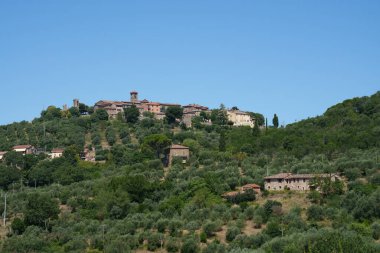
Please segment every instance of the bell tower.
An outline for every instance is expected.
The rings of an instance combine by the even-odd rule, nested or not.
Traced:
[[[131,91],[130,94],[130,102],[134,103],[138,102],[138,92],[136,91]]]

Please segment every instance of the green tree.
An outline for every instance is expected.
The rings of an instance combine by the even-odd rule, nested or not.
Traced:
[[[13,221],[11,225],[12,231],[13,233],[18,235],[22,234],[25,230],[26,228],[25,224],[23,220],[17,217],[13,220]]]
[[[221,131],[219,139],[219,151],[223,152],[226,151],[226,135],[225,131]]]
[[[33,225],[43,227],[47,229],[49,225],[50,220],[58,219],[59,209],[57,201],[49,197],[50,196],[34,193],[27,197],[26,209],[24,213],[25,217],[25,221],[26,225]]]
[[[149,147],[156,152],[156,154],[157,158],[161,158],[160,155],[163,154],[164,150],[168,148],[171,144],[171,140],[165,135],[161,134],[153,134],[146,137],[145,138],[143,142],[143,145]]]
[[[5,166],[0,164],[0,187],[3,189],[7,190],[10,185],[15,182],[18,182],[21,178],[22,175],[21,174],[20,170],[14,167]]]
[[[200,251],[198,243],[194,238],[187,238],[183,243],[181,249],[181,253],[198,253]]]
[[[78,117],[82,114],[80,114],[80,110],[79,109],[75,107],[70,107],[72,108],[69,108],[70,115],[73,117]]]
[[[79,155],[79,151],[77,147],[75,145],[71,145],[64,150],[63,155],[63,156],[70,164],[74,165],[78,164],[77,163],[80,159]]]
[[[134,123],[138,122],[140,114],[140,112],[138,108],[134,105],[131,105],[133,106],[124,109],[124,113],[126,122],[134,124]]]
[[[252,130],[252,135],[256,137],[258,137],[260,135],[260,131],[259,126],[257,122],[256,121]]]
[[[109,116],[106,110],[102,109],[97,109],[92,115],[92,119],[95,121],[107,121],[109,118]]]
[[[275,113],[272,121],[274,127],[277,128],[278,128],[279,124],[279,120],[277,115]]]
[[[179,106],[170,106],[166,109],[165,114],[165,116],[168,123],[169,124],[174,124],[176,121],[176,119],[181,119],[183,115],[183,108]]]
[[[235,226],[232,226],[227,229],[226,235],[226,239],[228,242],[232,242],[241,232],[239,228]]]
[[[318,221],[323,220],[324,216],[324,212],[323,207],[322,207],[318,205],[312,204],[307,210],[307,216],[308,220],[314,221]]]
[[[24,168],[24,158],[22,154],[18,152],[14,151],[10,151],[5,154],[3,158],[6,164],[6,165],[10,166],[14,166],[20,168]]]

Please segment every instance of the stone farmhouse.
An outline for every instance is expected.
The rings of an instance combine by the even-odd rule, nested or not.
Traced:
[[[245,112],[238,110],[227,110],[227,112],[228,120],[232,122],[234,126],[248,126],[252,128],[254,127],[255,122],[251,115],[246,112]]]
[[[186,163],[186,161],[190,158],[190,154],[189,149],[188,147],[176,144],[174,144],[170,146],[169,155],[169,166],[171,166],[173,158],[176,157],[182,158],[183,162]]]
[[[261,192],[260,186],[256,184],[247,184],[242,186],[242,191],[244,191],[244,192],[251,189],[252,190],[256,192],[256,194],[260,194]]]
[[[275,175],[265,177],[265,190],[274,191],[279,191],[287,189],[297,191],[307,191],[313,189],[312,180],[319,178],[329,178],[333,181],[339,180],[341,178],[336,174],[300,174],[284,173],[280,173]]]
[[[203,112],[209,113],[210,112],[208,107],[199,105],[197,104],[190,104],[188,105],[183,106],[183,116],[182,121],[187,127],[191,127],[192,125],[192,119],[197,116],[200,116],[202,111]],[[211,121],[207,122],[204,123],[206,124],[211,124]]]

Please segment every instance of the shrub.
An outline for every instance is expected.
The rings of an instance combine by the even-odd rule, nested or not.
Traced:
[[[211,221],[207,221],[203,226],[203,230],[206,236],[209,237],[213,236],[215,231],[216,231],[217,227],[216,223]]]
[[[156,224],[156,229],[157,227],[158,232],[163,233],[164,233],[168,225],[169,221],[166,219],[159,219]]]
[[[181,253],[198,253],[199,251],[199,246],[197,241],[193,238],[187,238],[183,243],[181,249]]]
[[[167,251],[170,253],[178,252],[178,251],[180,248],[180,244],[177,240],[173,238],[169,238],[166,242],[165,246]]]
[[[246,219],[251,220],[252,220],[254,216],[255,210],[253,206],[250,206],[246,208],[244,212]]]
[[[226,235],[226,239],[228,242],[232,242],[236,237],[236,236],[240,234],[241,232],[239,228],[235,226],[232,226],[227,229]]]
[[[207,236],[205,232],[203,230],[200,234],[200,240],[202,243],[206,243],[207,241]]]
[[[323,220],[324,216],[324,211],[322,207],[318,205],[311,205],[307,210],[307,216],[308,220],[314,221],[318,221]]]
[[[24,221],[19,218],[15,218],[12,223],[11,226],[13,234],[14,233],[18,235],[23,233],[25,230],[26,226],[24,222]]]
[[[380,238],[380,225],[379,223],[375,223],[371,226],[372,232],[372,236],[375,240],[379,240]]]
[[[147,239],[148,243],[147,247],[149,251],[154,251],[159,248],[163,245],[163,236],[162,234],[154,233],[149,235],[148,235]]]

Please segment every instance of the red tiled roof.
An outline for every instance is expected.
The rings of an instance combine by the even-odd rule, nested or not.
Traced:
[[[33,146],[31,145],[16,145],[15,147],[14,145],[12,149],[25,149],[30,148]]]
[[[51,153],[63,153],[64,151],[64,149],[58,148],[54,148],[56,149],[52,149]]]
[[[0,155],[3,155],[7,153],[9,151],[0,151]]]
[[[242,188],[260,188],[260,186],[256,184],[245,184],[247,185],[243,185]]]

